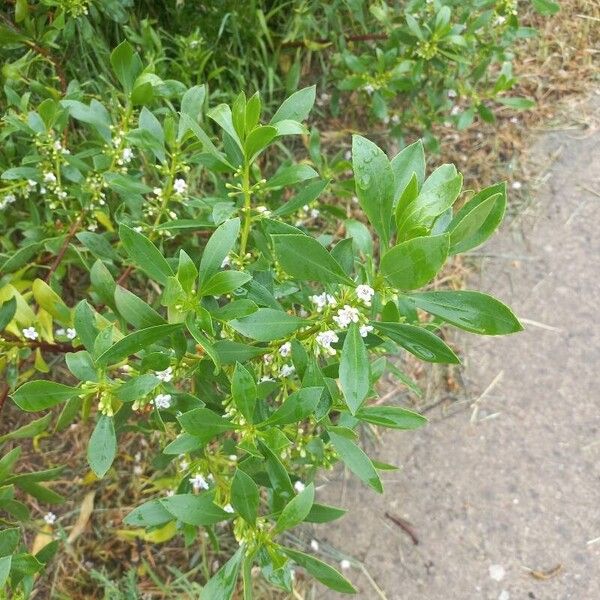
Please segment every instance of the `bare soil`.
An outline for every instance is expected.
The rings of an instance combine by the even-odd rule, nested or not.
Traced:
[[[594,121],[600,108],[598,93],[574,112],[578,121],[587,123],[587,128],[555,130],[538,136],[530,157],[543,174],[531,204],[478,253],[483,267],[471,285],[505,300],[524,321],[525,332],[504,338],[458,337],[457,344],[462,349],[467,400],[434,410],[428,427],[413,433],[387,433],[376,449],[377,458],[401,467],[399,471],[384,473],[385,494],[380,497],[349,476],[342,486],[329,485],[320,490],[319,499],[343,505],[350,510],[343,520],[319,531],[321,550],[331,558],[331,548],[346,549],[353,558],[353,567],[344,573],[359,587],[358,599],[419,600],[479,599],[500,600],[592,600],[600,598],[600,393],[597,381],[600,368],[600,327],[597,320],[600,297],[600,129]],[[386,512],[410,522],[419,542],[416,546],[406,531],[384,516]],[[344,597],[321,588],[313,597],[328,600]]]

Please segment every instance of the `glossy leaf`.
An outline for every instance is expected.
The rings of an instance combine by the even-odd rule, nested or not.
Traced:
[[[261,425],[283,425],[298,422],[304,419],[314,412],[320,400],[323,388],[319,387],[305,387],[291,394],[284,401],[279,408]]]
[[[251,275],[238,271],[228,270],[215,273],[204,285],[199,291],[199,296],[218,296],[229,293],[239,288],[252,279]]]
[[[113,418],[105,415],[101,415],[92,434],[88,444],[87,455],[89,465],[98,478],[102,478],[110,468],[116,455],[117,444]]]
[[[358,409],[364,401],[369,391],[369,373],[370,369],[368,355],[363,339],[360,334],[358,325],[353,323],[349,328],[344,341],[341,353],[339,371],[340,384],[345,401],[352,414],[355,414]]]
[[[260,498],[259,493],[259,488],[252,478],[240,469],[237,469],[232,480],[231,487],[231,503],[236,512],[246,521],[251,524],[255,523],[257,517]]]
[[[305,489],[292,499],[282,510],[276,523],[275,530],[278,533],[291,528],[304,521],[313,505],[315,492],[314,485],[311,483],[305,487]]]
[[[287,314],[286,312],[269,308],[261,308],[248,316],[230,321],[229,325],[239,333],[254,340],[264,342],[284,338],[295,331],[307,322],[304,319]]]
[[[394,202],[397,202],[414,174],[418,184],[423,183],[425,176],[425,170],[426,164],[424,150],[422,141],[418,140],[405,148],[394,157],[391,161],[391,165],[394,176]]]
[[[238,362],[235,367],[231,384],[231,389],[233,400],[237,408],[242,414],[248,423],[253,423],[253,418],[257,397],[257,388],[254,378],[247,368]]]
[[[200,263],[199,270],[199,289],[202,290],[206,282],[216,273],[221,270],[223,262],[236,243],[240,228],[240,222],[239,218],[234,218],[223,223],[216,229],[209,239],[203,252]]]
[[[157,282],[165,285],[168,278],[174,275],[173,271],[161,253],[151,241],[143,235],[123,224],[119,225],[119,235],[126,252],[135,265],[146,273]]]
[[[73,387],[51,381],[38,380],[25,383],[10,395],[14,401],[23,411],[32,412],[39,411],[47,409],[81,394],[81,390],[77,387]]]
[[[291,120],[299,122],[306,120],[314,104],[316,95],[316,86],[313,85],[297,91],[287,98],[282,104],[271,119],[271,123],[276,123],[285,120]]]
[[[236,429],[236,425],[227,420],[208,408],[196,408],[179,416],[178,419],[185,432],[203,439],[209,439],[224,432]]]

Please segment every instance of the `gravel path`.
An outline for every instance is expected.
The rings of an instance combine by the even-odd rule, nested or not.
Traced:
[[[346,572],[359,588],[358,599],[416,600],[528,600],[594,600],[600,598],[600,391],[597,382],[600,369],[600,328],[597,321],[600,285],[600,130],[591,126],[586,132],[558,131],[540,136],[533,153],[534,159],[552,166],[531,207],[484,248],[487,257],[476,289],[486,290],[510,304],[526,325],[526,332],[503,338],[460,337],[459,345],[463,350],[468,399],[475,400],[489,387],[474,415],[470,402],[448,416],[434,415],[430,426],[415,433],[387,434],[378,450],[379,459],[402,467],[400,471],[384,474],[385,494],[381,498],[350,478],[342,491],[325,490],[327,501],[340,503],[351,510],[344,520],[328,528],[320,544],[347,549],[364,564],[382,592],[378,592],[357,566]],[[416,546],[403,530],[384,517],[386,510],[411,522],[420,541]],[[333,600],[343,596],[321,589],[314,598]],[[596,96],[595,106],[586,107],[592,116],[600,107]]]

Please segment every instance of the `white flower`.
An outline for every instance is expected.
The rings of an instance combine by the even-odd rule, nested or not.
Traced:
[[[271,211],[265,206],[257,206],[256,208],[256,212],[265,216],[269,216]]]
[[[231,260],[229,256],[226,256],[223,260],[221,264],[221,268],[225,268],[231,265]]]
[[[292,375],[295,371],[295,367],[293,365],[285,364],[281,367],[279,373],[281,377],[288,377]]]
[[[168,489],[166,492],[166,496],[169,497],[171,497],[175,495],[175,490],[171,489]]]
[[[232,506],[231,504],[226,504],[223,508],[224,511],[228,513],[234,513],[235,511]]]
[[[392,115],[391,120],[393,124],[398,124],[400,122],[400,118],[399,115]]]
[[[265,354],[263,357],[263,362],[268,365],[272,363],[274,358],[272,354]]]
[[[44,515],[44,520],[47,524],[51,525],[55,523],[57,518],[57,517],[53,512],[49,512]]]
[[[173,187],[173,188],[176,193],[180,194],[184,194],[187,190],[187,184],[184,179],[178,178],[174,180]]]
[[[233,462],[236,462],[238,459],[237,455],[233,454],[232,454],[228,456],[228,459]]]
[[[358,323],[360,314],[358,309],[349,305],[345,305],[343,308],[338,310],[337,315],[334,316],[333,319],[339,327],[343,329],[349,326],[351,322]]]
[[[56,335],[59,336],[65,336],[66,334],[66,332],[64,328],[58,328],[56,331]]]
[[[316,339],[317,343],[323,348],[331,355],[336,355],[336,350],[331,347],[331,344],[339,341],[339,338],[335,332],[330,330],[317,334]]]
[[[291,351],[291,343],[289,342],[285,342],[287,343],[282,344],[279,349],[279,353],[282,357],[286,357],[290,355]]]
[[[193,488],[197,491],[201,489],[209,490],[209,485],[207,481],[202,474],[196,473],[193,477],[189,478],[189,482],[192,484]]]
[[[350,561],[346,559],[344,559],[340,561],[340,566],[342,570],[346,570],[350,569],[351,565]]]
[[[180,463],[179,461],[179,466],[182,471],[186,471],[187,470],[189,466],[189,462],[184,458],[181,458]]]
[[[158,379],[163,382],[169,382],[172,380],[173,376],[173,371],[172,367],[168,367],[168,368],[162,371],[155,371],[155,374]]]
[[[134,455],[134,458],[135,462],[140,462],[141,460],[141,454],[142,453],[138,452]]]
[[[313,218],[318,218],[320,214],[320,212],[318,209],[312,208],[310,212],[310,216]]]
[[[450,89],[449,91],[448,89],[447,96],[450,98],[455,98],[457,97],[457,93],[456,90],[452,89]]]
[[[368,333],[372,331],[373,331],[373,326],[369,325],[361,325],[359,329],[359,330],[361,337],[367,337]]]
[[[34,327],[30,326],[22,330],[22,333],[24,337],[31,340],[35,340],[37,339],[39,334],[38,333]]]
[[[519,181],[514,181],[512,184],[512,188],[516,190],[518,190],[522,188],[522,183]]]
[[[171,404],[171,400],[172,398],[170,394],[158,394],[153,401],[154,405],[157,409],[166,409],[170,408]]]
[[[313,539],[312,539],[310,543],[310,546],[312,550],[316,552],[317,551],[319,550],[319,544],[317,540]]]
[[[357,297],[367,307],[371,305],[371,301],[375,293],[374,289],[367,285],[362,284],[358,285],[355,291]]]
[[[456,116],[460,111],[460,107],[458,105],[454,105],[456,106],[453,106],[450,113],[452,116]]]
[[[67,328],[65,333],[66,337],[70,340],[73,340],[77,335],[77,333],[75,329],[73,328]]]
[[[346,160],[351,160],[352,154],[351,150],[347,150],[344,155],[344,156]]]
[[[373,85],[369,84],[368,83],[365,87],[364,85],[364,89],[368,94],[372,94],[374,92],[374,88]]]
[[[143,471],[143,467],[140,465],[134,465],[133,471],[134,475],[138,476],[142,475]]]
[[[130,148],[124,148],[121,155],[120,159],[116,160],[119,165],[127,164],[130,163],[134,156],[133,150]]]
[[[163,191],[162,188],[158,187],[154,187],[152,191],[154,195],[155,195],[158,197],[162,196]]]
[[[309,298],[312,303],[316,306],[317,312],[322,312],[324,308],[328,305],[333,307],[336,305],[336,301],[334,297],[330,294],[324,292],[319,295],[313,295]]]
[[[298,494],[305,490],[306,485],[301,481],[299,480],[294,483],[294,488]]]
[[[37,183],[35,180],[29,179],[28,178],[27,182],[29,189],[35,189],[37,185]]]
[[[60,141],[58,140],[56,140],[53,145],[54,149],[58,151],[62,150],[62,145]]]
[[[43,176],[43,180],[47,183],[55,183],[57,179],[56,180],[56,176],[51,172],[45,172]]]

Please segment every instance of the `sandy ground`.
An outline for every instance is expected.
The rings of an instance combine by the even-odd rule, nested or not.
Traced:
[[[463,350],[467,402],[431,416],[431,425],[415,433],[386,433],[377,453],[378,459],[401,466],[401,470],[384,474],[385,494],[380,497],[350,477],[343,486],[327,486],[320,498],[349,508],[346,519],[319,531],[321,546],[345,549],[365,566],[376,585],[368,580],[358,563],[346,573],[359,589],[358,598],[397,600],[522,600],[594,600],[600,598],[600,393],[597,382],[600,365],[600,328],[597,315],[600,298],[600,131],[590,123],[600,107],[597,95],[589,109],[590,127],[585,131],[562,130],[544,134],[536,141],[533,157],[541,165],[552,164],[530,207],[481,250],[487,255],[481,275],[471,284],[508,302],[525,321],[526,332],[502,338],[459,337],[458,344]],[[408,535],[384,516],[385,511],[411,521],[420,543],[415,546]],[[314,598],[329,600],[344,597],[321,588]]]

